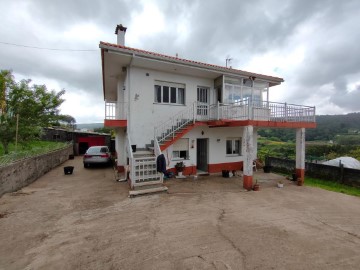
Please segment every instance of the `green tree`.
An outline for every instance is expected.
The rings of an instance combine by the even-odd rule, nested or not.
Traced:
[[[58,125],[72,130],[76,129],[76,119],[70,115],[60,115],[59,117],[59,121]]]
[[[16,82],[10,70],[1,70],[0,73],[1,108],[0,115],[0,142],[3,146],[6,155],[9,151],[9,144],[15,141],[16,133],[17,119],[18,117],[18,138],[19,142],[27,141],[38,137],[42,130],[42,127],[46,127],[59,120],[59,106],[65,101],[60,97],[65,93],[65,89],[57,93],[54,91],[48,91],[45,85],[31,85],[31,80],[21,80],[20,82]]]

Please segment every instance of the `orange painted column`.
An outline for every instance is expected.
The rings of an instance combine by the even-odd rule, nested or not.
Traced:
[[[251,190],[253,187],[253,176],[249,176],[245,175],[243,177],[243,188],[247,190]]]
[[[296,174],[298,179],[300,178],[302,182],[304,182],[305,170],[305,128],[298,128],[296,131]]]
[[[298,179],[299,177],[302,181],[303,183],[305,174],[305,169],[296,169],[296,175]]]
[[[243,181],[243,188],[249,190],[251,190],[253,186],[253,159],[254,153],[253,155],[254,148],[253,143],[254,131],[253,126],[247,126],[245,127],[244,128],[243,136],[244,142],[244,149],[243,154],[244,154]]]

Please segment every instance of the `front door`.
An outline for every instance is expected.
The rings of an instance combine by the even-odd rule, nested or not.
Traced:
[[[202,119],[207,120],[208,111],[209,103],[209,88],[203,87],[198,87],[197,90],[197,110],[198,120],[200,117],[200,121]]]
[[[208,139],[197,139],[197,169],[202,171],[207,172],[208,170]]]

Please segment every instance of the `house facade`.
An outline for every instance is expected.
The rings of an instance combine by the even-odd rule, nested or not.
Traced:
[[[184,59],[174,56],[169,56],[147,51],[126,47],[124,43],[126,30],[122,25],[117,25],[115,32],[119,38],[117,44],[100,42],[102,62],[103,88],[105,103],[105,126],[114,127],[116,134],[117,165],[120,171],[125,169],[130,170],[129,174],[131,187],[162,182],[162,175],[156,172],[156,159],[161,153],[165,156],[167,168],[172,169],[178,161],[183,161],[186,166],[184,175],[193,175],[204,172],[209,173],[221,172],[223,170],[243,170],[244,188],[249,189],[253,186],[253,162],[257,156],[257,129],[263,127],[292,128],[296,129],[296,153],[297,157],[296,168],[298,177],[303,178],[305,165],[305,128],[315,128],[315,107],[273,102],[269,101],[269,92],[271,88],[281,84],[284,79]]]

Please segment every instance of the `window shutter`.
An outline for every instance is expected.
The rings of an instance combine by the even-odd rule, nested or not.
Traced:
[[[180,139],[174,143],[173,147],[173,151],[188,151],[189,149],[189,139],[186,139],[182,138]]]

